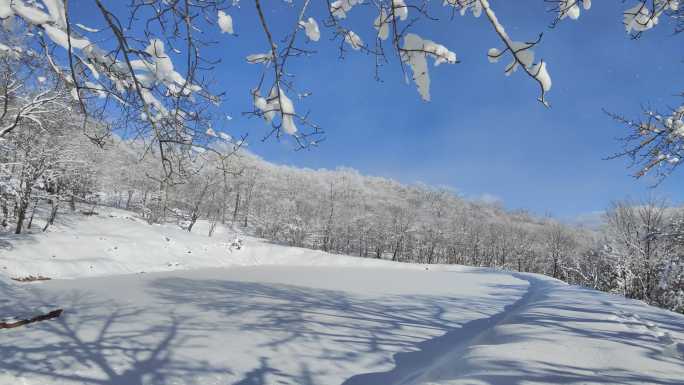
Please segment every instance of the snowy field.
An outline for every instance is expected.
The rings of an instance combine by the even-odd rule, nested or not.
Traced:
[[[518,384],[684,384],[684,316],[625,299],[567,285],[545,277],[455,266],[423,266],[341,256],[269,244],[248,237],[240,250],[233,243],[234,234],[224,228],[211,238],[166,226],[149,226],[123,211],[108,210],[92,217],[70,216],[45,234],[3,235],[0,241],[0,316],[31,316],[57,307],[65,310],[60,318],[0,332],[0,385],[87,384],[145,385],[180,384],[228,384],[239,385],[276,384],[318,385],[465,384],[471,385]],[[31,275],[68,278],[20,285],[6,278]]]

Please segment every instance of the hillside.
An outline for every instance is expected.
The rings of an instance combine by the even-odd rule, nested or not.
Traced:
[[[684,316],[635,301],[577,287],[540,275],[512,273],[453,265],[423,265],[350,257],[277,245],[246,236],[239,250],[230,229],[221,228],[211,237],[186,232],[171,226],[149,225],[123,210],[102,209],[95,215],[68,214],[45,234],[2,235],[0,288],[2,317],[30,315],[58,307],[65,309],[62,317],[16,329],[0,330],[0,385],[77,384],[238,384],[441,384],[680,384],[684,374]],[[63,279],[19,284],[6,278],[39,275]],[[76,237],[79,247],[69,246]]]

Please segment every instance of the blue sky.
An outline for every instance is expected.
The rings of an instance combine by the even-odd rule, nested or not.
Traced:
[[[641,105],[670,106],[679,101],[673,96],[683,90],[682,36],[672,36],[672,26],[664,23],[634,42],[622,27],[622,11],[632,4],[619,1],[598,1],[576,21],[566,20],[552,30],[547,28],[554,15],[545,11],[542,1],[491,1],[500,19],[515,40],[530,41],[543,31],[544,37],[535,54],[546,61],[554,83],[548,98],[552,106],[549,110],[536,101],[538,85],[518,72],[507,78],[503,74],[504,61],[491,65],[486,58],[487,49],[501,46],[485,17],[457,16],[451,21],[446,11],[434,1],[431,10],[441,21],[421,21],[415,26],[414,31],[453,50],[462,63],[431,68],[432,103],[421,102],[414,85],[405,82],[396,58],[381,69],[381,82],[374,80],[374,57],[351,51],[341,61],[330,31],[322,26],[323,2],[314,2],[311,14],[321,23],[322,41],[304,45],[318,51],[312,58],[296,58],[289,64],[299,89],[313,91],[313,95],[296,104],[299,113],[310,110],[312,119],[327,131],[325,143],[311,151],[294,151],[291,142],[274,140],[260,141],[269,128],[261,121],[241,116],[252,107],[249,89],[257,83],[261,68],[244,62],[245,55],[267,51],[266,39],[258,27],[253,2],[243,0],[239,7],[230,10],[238,37],[214,34],[218,44],[206,49],[210,56],[223,59],[214,74],[216,89],[228,91],[224,110],[234,118],[223,128],[230,133],[249,133],[250,149],[269,161],[311,168],[353,167],[362,173],[393,178],[406,183],[418,182],[453,187],[466,197],[498,197],[508,209],[525,208],[537,213],[569,218],[604,209],[613,200],[629,197],[639,199],[655,194],[679,204],[683,184],[677,172],[656,189],[649,188],[653,180],[635,181],[623,160],[607,161],[602,159],[621,149],[615,138],[627,132],[602,112],[602,108],[636,117]],[[267,20],[272,23],[276,35],[291,27],[296,13],[280,1],[267,1]],[[372,7],[354,8],[345,23],[367,41],[374,39]]]

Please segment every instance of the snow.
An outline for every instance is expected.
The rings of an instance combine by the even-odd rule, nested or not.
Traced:
[[[655,0],[651,3],[645,4],[647,3],[640,2],[625,11],[623,21],[627,32],[629,33],[646,31],[656,26],[659,21],[659,17],[668,10],[675,11],[679,8],[679,1],[667,0]],[[650,4],[654,9],[649,8]]]
[[[526,67],[531,67],[534,61],[534,51],[530,49],[531,47],[530,43],[520,42],[512,42],[510,45],[512,49],[515,53],[515,56],[511,62],[506,68],[505,73],[507,76],[516,71],[519,66],[519,62],[523,64]]]
[[[99,29],[92,28],[79,23],[76,23],[76,26],[83,30],[88,32],[95,33],[99,32]]]
[[[356,50],[360,50],[364,45],[363,41],[359,35],[358,35],[354,32],[350,30],[345,33],[344,41],[353,49]]]
[[[442,63],[448,63],[452,64],[456,62],[456,55],[445,47],[429,40],[425,40],[413,33],[408,33],[404,38],[404,44],[402,48],[402,59],[410,67],[413,74],[413,79],[423,100],[430,101],[430,79],[427,64],[427,56],[432,56],[435,60],[435,66],[439,65]]]
[[[534,76],[540,83],[544,91],[547,92],[551,89],[552,82],[547,70],[546,66],[546,62],[542,61],[536,64],[531,68],[531,72]]]
[[[64,4],[62,0],[42,0],[47,8],[51,18],[54,23],[61,28],[65,30],[67,29],[67,25]]]
[[[65,312],[59,319],[0,332],[0,385],[31,385],[106,384],[110,385],[215,384],[473,385],[546,384],[680,384],[684,374],[684,316],[635,301],[565,284],[547,277],[451,265],[417,265],[351,257],[273,244],[238,234],[229,227],[219,225],[212,237],[206,236],[210,223],[200,220],[190,234],[174,225],[149,225],[128,211],[96,207],[97,216],[66,213],[46,232],[0,236],[0,318],[38,314],[61,307]],[[60,279],[20,285],[6,278],[39,274]],[[239,249],[234,237],[245,239]]]
[[[258,92],[254,92],[253,99],[253,103],[256,109],[258,109],[262,114],[265,120],[270,123],[275,116],[275,111],[276,111],[275,107],[270,104],[265,98],[261,97]]]
[[[76,38],[72,36],[70,39],[69,38],[66,32],[54,26],[47,24],[46,23],[43,27],[47,36],[55,43],[61,46],[66,49],[70,48],[69,47],[69,40],[71,43],[71,47],[77,49],[82,49],[91,44],[87,39],[83,38]]]
[[[352,265],[385,266],[393,264],[383,261],[329,255],[323,252],[266,244],[258,239],[243,236],[227,227],[218,225],[212,237],[207,236],[210,223],[199,219],[190,233],[173,224],[163,225],[151,225],[128,211],[104,207],[95,209],[96,215],[88,215],[64,213],[61,222],[56,222],[47,233],[38,232],[25,235],[1,234],[0,245],[11,245],[11,249],[5,250],[0,247],[0,273],[12,277],[23,277],[31,275],[70,279],[84,277],[156,272],[183,269],[192,269],[212,267],[249,266],[268,264],[320,265],[333,261],[338,265]],[[232,244],[236,237],[242,237],[245,247],[238,252]],[[145,250],[145,258],[138,258],[139,250]],[[264,258],[273,254],[277,254],[277,258]]]
[[[0,0],[0,19],[5,19],[13,15],[14,12],[13,12],[11,7],[10,0]]]
[[[489,48],[487,56],[488,56],[488,60],[490,63],[494,63],[498,62],[502,54],[500,50],[496,48]]]
[[[460,0],[444,0],[443,5],[446,6],[451,6],[455,8],[460,9],[461,16],[464,16],[469,9],[470,9],[474,17],[478,18],[482,15],[483,7],[480,1],[472,1],[464,2]]]
[[[218,21],[219,29],[220,27],[222,33],[234,34],[233,27],[233,22],[232,17],[228,14],[221,10],[219,10],[218,13]]]
[[[270,63],[273,59],[273,56],[271,52],[267,53],[253,54],[251,54],[246,57],[247,62],[251,64],[259,64],[261,63],[266,64]]]
[[[274,101],[280,105],[280,109],[282,114],[282,127],[284,131],[288,134],[293,135],[297,132],[297,128],[294,122],[294,118],[295,114],[294,106],[292,102],[282,89],[279,89],[277,96],[273,93]]]
[[[398,18],[403,21],[407,19],[408,15],[408,7],[405,2],[404,0],[392,0],[392,5],[394,13],[394,15]]]
[[[627,32],[630,33],[634,31],[638,32],[650,29],[657,23],[657,17],[654,21],[653,16],[647,7],[642,3],[640,3],[625,11],[623,21]]]
[[[384,8],[382,8],[378,16],[374,22],[374,27],[378,32],[378,38],[382,40],[386,40],[389,35],[389,24],[387,21],[388,16]]]
[[[27,5],[21,0],[11,0],[11,6],[14,12],[15,13],[31,24],[37,25],[41,25],[46,23],[51,20],[50,15],[49,15],[34,7]]]
[[[568,17],[573,20],[577,20],[580,15],[580,8],[577,0],[561,0],[558,5],[559,9],[559,18],[562,19]]]
[[[363,0],[336,0],[330,4],[330,12],[337,18],[342,19],[346,18],[348,12],[355,6],[363,3]]]
[[[274,87],[269,91],[268,100],[260,95],[258,91],[253,92],[253,103],[256,109],[260,111],[265,120],[269,123],[273,121],[277,111],[280,111],[281,121],[281,128],[286,134],[293,135],[297,134],[297,128],[294,119],[296,115],[293,102],[291,100],[286,94],[283,89]]]
[[[318,24],[311,16],[305,21],[300,21],[299,24],[301,27],[305,29],[305,33],[308,38],[312,41],[317,42],[320,38],[320,32]]]

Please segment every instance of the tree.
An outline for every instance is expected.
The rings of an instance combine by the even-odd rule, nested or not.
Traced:
[[[218,140],[234,141],[227,133],[216,131],[215,124],[225,112],[221,111],[222,93],[211,89],[208,75],[219,67],[204,48],[213,45],[212,39],[202,32],[211,28],[234,36],[233,15],[239,15],[238,3],[221,0],[134,0],[123,6],[117,6],[98,0],[82,3],[92,8],[102,27],[95,29],[83,20],[74,20],[76,1],[50,0],[0,0],[0,17],[5,25],[17,25],[15,33],[21,34],[21,28],[33,31],[31,45],[54,73],[66,84],[82,112],[83,119],[116,120],[110,124],[115,127],[126,127],[155,147],[166,176],[172,174],[177,166],[176,157],[182,157],[195,146],[213,149],[207,142]],[[436,65],[459,63],[457,55],[446,47],[415,33],[414,26],[418,20],[434,21],[439,13],[481,16],[501,42],[500,48],[482,48],[492,63],[507,57],[510,61],[503,69],[507,75],[520,70],[539,87],[539,101],[547,106],[552,83],[546,60],[535,61],[535,50],[541,46],[542,35],[514,37],[508,33],[490,0],[446,0],[441,8],[426,0],[380,0],[367,4],[375,15],[365,22],[373,38],[366,42],[360,36],[367,34],[349,29],[347,21],[365,14],[357,10],[364,2],[357,0],[325,1],[323,14],[308,0],[267,5],[281,18],[289,20],[291,27],[283,31],[273,26],[271,14],[260,0],[253,0],[256,22],[263,31],[265,50],[247,56],[247,61],[261,68],[257,83],[250,91],[255,106],[249,114],[263,119],[273,128],[267,136],[291,136],[300,148],[315,145],[321,140],[322,130],[305,114],[297,112],[293,95],[306,96],[311,92],[297,88],[294,75],[289,70],[294,59],[314,56],[314,51],[303,43],[319,41],[321,34],[319,20],[339,43],[340,56],[352,50],[376,56],[376,71],[394,55],[402,70],[411,76],[422,99],[430,101],[430,78],[427,62],[430,57]],[[668,17],[677,23],[676,31],[681,31],[682,12],[678,0],[635,0],[622,14],[627,33],[636,38]],[[555,0],[546,2],[554,13],[551,25],[570,19],[575,20],[592,6],[590,0]],[[676,109],[674,113],[657,119],[671,131],[676,131],[681,121],[682,109]],[[653,157],[661,163],[679,158],[675,152],[659,150]],[[2,52],[20,54],[8,39],[0,48]],[[647,124],[645,132],[656,135],[656,131]],[[112,104],[119,106],[116,114],[109,113]],[[181,60],[172,60],[170,53],[183,56]],[[646,168],[652,168],[652,158]]]

